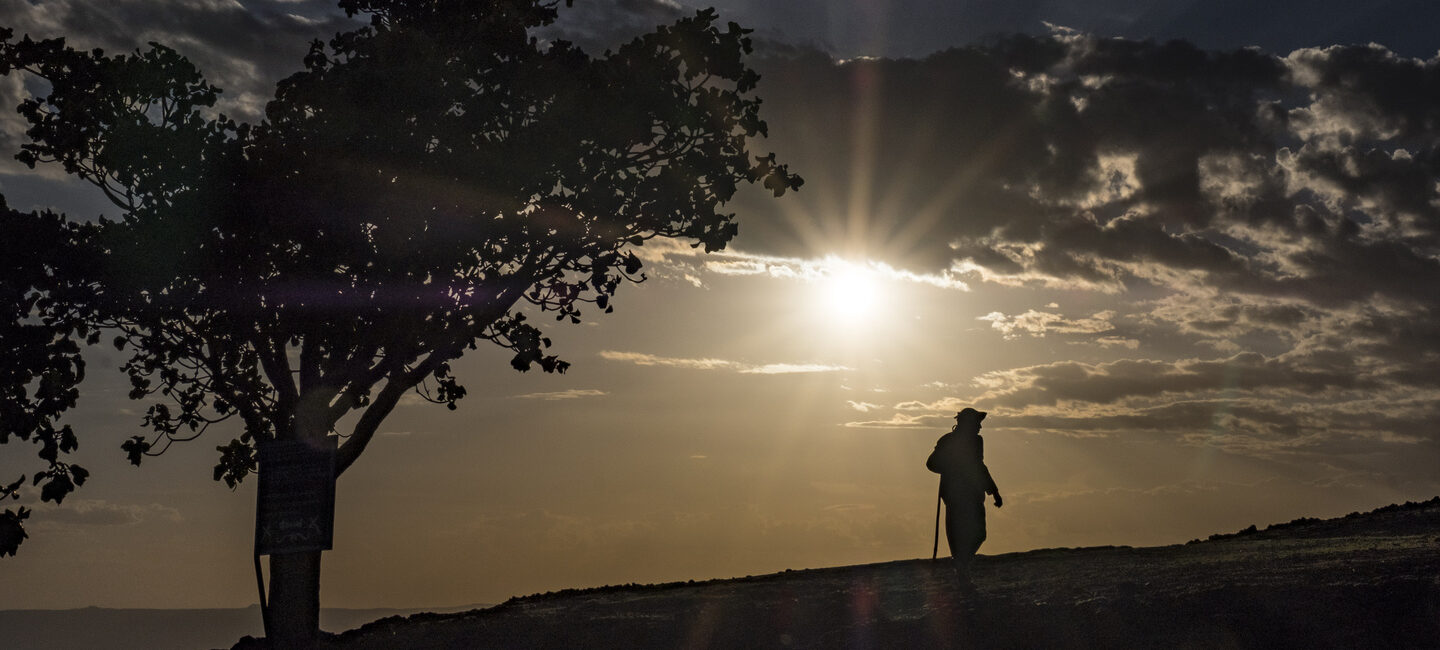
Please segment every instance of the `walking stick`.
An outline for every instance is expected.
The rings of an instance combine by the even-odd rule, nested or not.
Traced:
[[[941,500],[941,496],[939,491],[937,488],[937,500],[935,524],[934,541],[932,552],[932,561],[938,557],[938,536],[940,524]]]

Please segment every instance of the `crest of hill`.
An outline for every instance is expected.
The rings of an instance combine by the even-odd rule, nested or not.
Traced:
[[[947,560],[907,560],[865,565],[811,569],[732,579],[574,589],[515,598],[493,608],[454,614],[421,614],[383,619],[325,640],[329,648],[800,647],[1009,647],[1099,648],[1208,647],[1431,647],[1440,634],[1440,497],[1324,520],[1306,518],[1170,546],[1136,548],[1123,546],[1045,549],[977,558],[973,593],[959,589]],[[261,647],[248,637],[235,647]]]
[[[1402,504],[1392,504],[1366,512],[1352,512],[1345,516],[1329,519],[1302,517],[1283,523],[1272,524],[1261,530],[1253,525],[1233,533],[1219,533],[1211,535],[1203,541],[1215,541],[1245,536],[1254,536],[1258,539],[1271,539],[1279,537],[1319,537],[1341,535],[1361,535],[1404,534],[1408,531],[1433,531],[1440,527],[1440,495],[1422,502],[1408,501]],[[1186,544],[1202,543],[1201,539],[1194,539]]]

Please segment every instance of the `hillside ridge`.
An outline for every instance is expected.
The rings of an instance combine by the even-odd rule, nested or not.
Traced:
[[[1440,497],[1327,519],[1302,518],[1175,545],[1148,547],[1115,546],[1041,549],[977,558],[974,594],[960,592],[945,560],[919,559],[787,571],[727,579],[569,589],[513,598],[492,608],[453,614],[420,614],[382,619],[326,640],[336,648],[560,647],[881,647],[899,644],[918,647],[1424,647],[1440,636]]]

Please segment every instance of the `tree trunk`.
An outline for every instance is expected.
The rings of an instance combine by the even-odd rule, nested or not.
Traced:
[[[321,551],[310,551],[270,555],[270,579],[268,603],[270,611],[267,621],[266,637],[274,649],[309,648],[319,636],[320,581]]]
[[[259,488],[257,492],[257,526],[256,553],[270,555],[270,574],[265,633],[271,647],[286,650],[312,647],[319,638],[321,550],[330,548],[333,531],[335,440],[321,436],[308,439],[268,442],[259,447]]]

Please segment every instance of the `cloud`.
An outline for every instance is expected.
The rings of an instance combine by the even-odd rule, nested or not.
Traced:
[[[258,120],[263,102],[271,96],[274,82],[301,68],[301,61],[313,39],[332,37],[334,33],[360,25],[346,17],[327,0],[303,0],[270,7],[263,3],[242,4],[233,0],[116,0],[100,3],[71,0],[55,0],[39,4],[15,0],[0,0],[0,12],[8,16],[7,23],[19,33],[38,38],[65,37],[68,43],[81,49],[99,47],[113,54],[146,47],[152,41],[174,48],[192,61],[211,82],[223,88],[220,110],[243,120]]]
[[[101,3],[82,0],[48,0],[40,4],[23,0],[0,0],[0,13],[18,37],[27,34],[35,38],[65,37],[69,45],[82,49],[101,48],[113,55],[148,48],[151,41],[173,48],[191,61],[211,83],[223,89],[215,110],[251,124],[259,121],[278,81],[302,69],[302,61],[314,39],[324,41],[363,25],[366,17],[347,18],[332,0],[283,0],[243,3],[236,0],[110,0]],[[592,55],[693,12],[667,0],[593,0],[560,9],[561,20],[542,34],[546,38],[566,38],[585,46]],[[15,81],[8,81],[0,86],[0,173],[22,173],[9,158],[23,140],[24,122],[13,110],[21,96]]]
[[[1026,334],[1037,337],[1044,337],[1047,332],[1059,334],[1097,334],[1111,331],[1115,328],[1110,321],[1116,316],[1114,311],[1105,311],[1097,313],[1088,318],[1068,319],[1059,314],[1048,312],[1040,312],[1032,309],[1018,315],[1008,316],[1001,312],[992,312],[976,319],[990,322],[993,329],[1000,331],[1007,340],[1020,338]]]
[[[1427,135],[1440,114],[1440,59],[1411,59],[1374,45],[1300,49],[1284,57],[1253,50],[1207,52],[1180,42],[1160,44],[1064,33],[939,52],[920,60],[858,59],[840,63],[817,51],[793,47],[758,63],[772,137],[762,143],[811,179],[806,191],[780,201],[736,200],[744,219],[738,253],[705,260],[703,268],[713,273],[810,278],[809,263],[832,251],[878,260],[894,278],[965,290],[971,282],[1126,293],[1144,284],[1180,293],[1212,291],[1326,308],[1387,298],[1408,318],[1440,297],[1440,261],[1431,253],[1440,242],[1439,155]],[[246,120],[257,120],[275,81],[296,70],[310,40],[356,25],[322,0],[251,5],[230,1],[128,0],[106,3],[0,1],[12,25],[35,36],[66,35],[73,44],[125,52],[152,40],[174,45],[225,90],[220,109]],[[689,12],[664,0],[615,0],[582,3],[564,10],[554,33],[603,40],[648,29]],[[0,144],[14,150],[22,127],[11,113],[0,126]],[[739,13],[769,16],[773,11],[749,3]],[[0,93],[12,105],[18,90],[11,81]],[[677,276],[699,284],[698,264]],[[835,17],[827,8],[803,13]]]
[[[1193,395],[1200,392],[1240,391],[1250,393],[1270,391],[1315,397],[1327,391],[1372,390],[1380,387],[1376,380],[1342,364],[1309,364],[1297,359],[1269,358],[1254,352],[1244,352],[1228,358],[1211,360],[1189,359],[1174,361],[1128,359],[1092,364],[1075,361],[1065,361],[990,373],[978,380],[990,387],[977,399],[1002,406],[1055,405],[1064,402],[1107,404],[1140,397]]]
[[[513,399],[536,399],[544,401],[553,401],[577,399],[604,396],[607,392],[595,389],[571,389],[563,391],[530,393],[512,396]]]
[[[843,426],[850,428],[873,429],[932,429],[944,424],[946,419],[942,416],[930,415],[910,415],[898,413],[885,420],[871,420],[846,422]]]
[[[643,366],[657,366],[701,370],[734,369],[739,366],[734,362],[719,359],[707,358],[684,358],[662,357],[645,353],[621,351],[603,350],[598,355],[607,360],[625,362]]]
[[[159,518],[172,522],[184,521],[180,512],[174,508],[157,504],[121,504],[101,500],[68,498],[63,507],[46,505],[37,516],[40,526],[63,525],[102,526],[139,524],[144,521]]]
[[[18,38],[24,34],[36,39],[64,37],[70,46],[80,49],[100,48],[112,55],[149,49],[151,41],[174,49],[193,63],[208,81],[222,90],[214,110],[244,122],[258,122],[277,82],[298,70],[312,40],[328,38],[359,24],[344,17],[331,0],[299,0],[283,4],[251,3],[247,6],[232,0],[111,0],[103,3],[80,0],[48,0],[40,4],[23,0],[0,0],[0,14]],[[27,122],[14,110],[21,100],[20,75],[7,75],[0,83],[0,176],[9,195],[16,186],[36,183],[36,172],[52,180],[62,178],[63,170],[53,165],[41,165],[33,172],[12,159],[26,139]]]
[[[1432,423],[1440,416],[1440,389],[1398,381],[1386,367],[1358,365],[1353,356],[1303,348],[1274,358],[1248,351],[1219,359],[1127,359],[1095,363],[1063,361],[985,373],[973,379],[978,392],[967,395],[901,401],[890,407],[891,418],[852,422],[845,426],[868,428],[906,428],[942,426],[956,409],[973,404],[993,414],[986,424],[991,428],[1074,437],[1158,438],[1245,455],[1270,458],[1296,457],[1337,459],[1383,453],[1440,459],[1440,437]],[[884,408],[863,411],[880,414]]]
[[[1328,307],[1365,302],[1381,295],[1417,307],[1440,299],[1440,263],[1430,252],[1440,245],[1440,156],[1425,134],[1440,115],[1440,59],[1410,60],[1374,46],[1304,50],[1283,58],[1254,50],[1207,52],[1182,43],[1157,44],[1069,35],[945,51],[920,60],[860,60],[838,63],[821,54],[801,52],[763,62],[771,147],[808,177],[807,191],[773,204],[746,204],[763,215],[746,221],[738,246],[753,253],[805,260],[823,251],[862,245],[867,256],[928,275],[947,273],[1005,286],[1041,286],[1122,294],[1146,286],[1175,293],[1224,292],[1253,298]]]
[[[799,364],[778,363],[749,367],[739,371],[743,374],[800,374],[838,372],[852,370],[852,368],[846,366],[822,364]]]
[[[560,8],[559,18],[553,26],[539,31],[543,38],[569,40],[590,53],[597,56],[663,24],[668,24],[693,13],[671,0],[591,0]]]
[[[1419,424],[1425,400],[1440,398],[1440,158],[1431,127],[1440,121],[1440,58],[1412,59],[1374,45],[1310,48],[1279,56],[1254,49],[1214,52],[1184,44],[1103,39],[1072,32],[1041,38],[1013,38],[909,60],[862,59],[839,62],[820,52],[795,49],[761,62],[771,147],[808,179],[805,190],[778,202],[748,202],[737,247],[750,257],[711,270],[801,277],[801,271],[755,260],[817,259],[826,251],[843,250],[928,277],[951,277],[990,297],[1012,288],[1033,289],[1038,304],[1081,296],[1099,306],[1079,315],[1054,308],[981,311],[998,338],[1060,337],[1065,343],[1089,343],[1081,354],[1149,356],[1101,361],[1101,357],[997,369],[972,378],[974,392],[925,388],[851,426],[905,428],[973,403],[1008,411],[1007,426],[1093,435],[1162,435],[1248,453],[1287,454],[1342,448],[1350,441],[1434,441],[1438,433]]]
[[[598,353],[602,358],[613,361],[626,362],[643,366],[657,366],[701,370],[725,370],[743,374],[773,375],[778,374],[800,374],[838,372],[852,370],[848,367],[828,364],[807,364],[777,363],[756,365],[711,358],[684,358],[662,357],[645,353],[605,350]]]
[[[953,272],[921,273],[892,266],[883,262],[869,261],[858,263],[846,261],[832,255],[806,259],[753,254],[742,251],[723,251],[706,254],[695,266],[711,273],[728,276],[761,276],[810,282],[822,280],[836,272],[837,268],[858,268],[877,279],[923,285],[944,289],[967,291],[971,288]],[[683,264],[686,258],[697,259],[701,256],[698,251],[687,246],[676,246],[674,242],[650,253],[649,261],[673,264]]]

